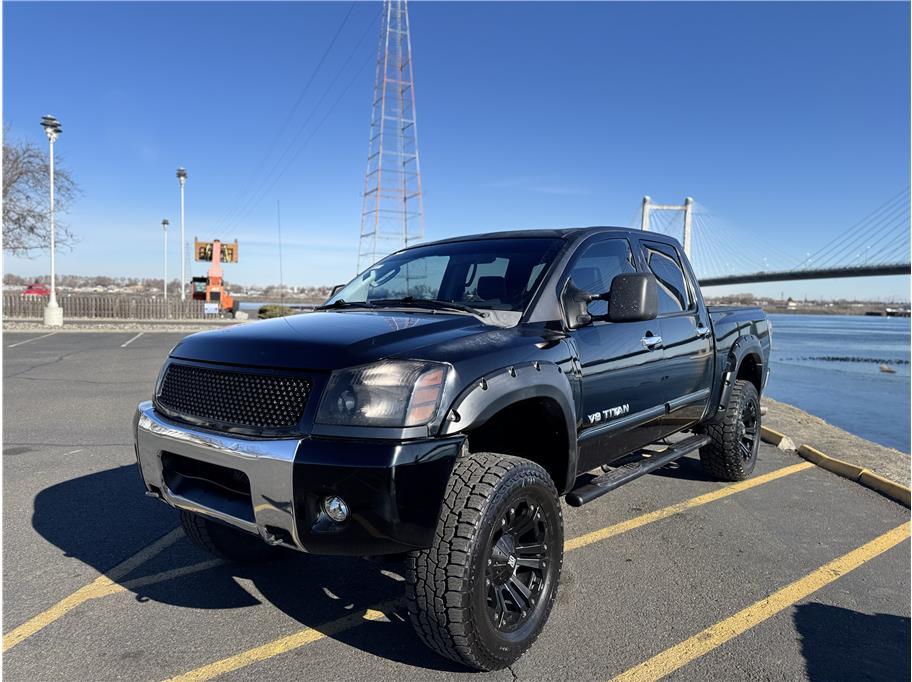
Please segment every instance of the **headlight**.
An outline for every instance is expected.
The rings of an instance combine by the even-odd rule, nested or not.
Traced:
[[[324,392],[315,422],[328,425],[404,427],[419,426],[431,422],[437,413],[446,375],[447,365],[414,361],[383,361],[372,364],[333,372]]]

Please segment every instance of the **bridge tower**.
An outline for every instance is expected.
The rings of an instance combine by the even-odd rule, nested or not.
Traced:
[[[655,210],[681,211],[684,213],[683,236],[682,243],[684,251],[688,258],[691,258],[692,240],[692,215],[693,199],[687,196],[683,205],[676,205],[656,204],[652,203],[651,199],[648,195],[643,197],[641,219],[641,229],[644,231],[649,231],[650,219],[650,211]]]
[[[385,0],[383,6],[369,137],[369,146],[363,196],[358,261],[359,272],[389,253],[424,238],[424,221],[417,133],[413,70],[407,0]]]

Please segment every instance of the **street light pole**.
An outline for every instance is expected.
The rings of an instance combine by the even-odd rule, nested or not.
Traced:
[[[162,225],[164,237],[163,264],[163,292],[165,304],[167,309],[168,295],[168,272],[167,268],[168,262],[168,227],[170,223],[168,219],[162,219]]]
[[[180,189],[180,233],[181,257],[180,261],[181,265],[181,270],[180,293],[182,302],[186,299],[185,288],[186,275],[185,270],[185,249],[184,230],[185,226],[184,215],[184,188],[187,176],[187,172],[182,166],[177,169],[176,175],[179,181]]]
[[[59,121],[53,116],[47,115],[42,118],[41,124],[44,129],[49,140],[49,188],[50,210],[49,214],[50,230],[50,277],[51,281],[49,301],[44,311],[44,325],[58,327],[63,325],[63,310],[59,307],[56,296],[56,235],[54,185],[54,144],[58,136],[62,131]]]

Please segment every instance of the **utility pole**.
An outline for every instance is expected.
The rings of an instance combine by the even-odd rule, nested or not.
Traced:
[[[284,302],[283,264],[282,249],[281,221],[280,214],[280,202],[277,198],[277,222],[278,236],[279,258],[279,274],[280,296],[280,303]]]
[[[384,0],[369,135],[369,145],[363,197],[357,270],[361,271],[382,257],[424,238],[424,218],[418,148],[413,70],[407,0]]]
[[[49,215],[50,229],[50,288],[49,301],[44,311],[44,322],[45,326],[59,327],[63,325],[63,312],[58,304],[56,296],[56,233],[54,183],[55,179],[54,166],[54,144],[58,136],[62,132],[62,128],[58,120],[54,116],[47,115],[42,118],[41,124],[45,131],[49,141],[49,191],[50,211]]]
[[[168,272],[167,268],[168,260],[168,227],[170,223],[168,219],[163,219],[161,224],[162,224],[164,240],[163,263],[163,294],[166,307],[167,309],[168,295]]]
[[[186,283],[185,260],[185,225],[184,202],[184,189],[187,176],[187,172],[182,166],[177,169],[176,174],[179,181],[180,189],[180,221],[181,269],[180,294],[181,301],[186,300],[186,294],[185,287]]]
[[[683,205],[672,205],[656,204],[652,203],[649,196],[644,196],[642,204],[641,227],[642,231],[649,231],[650,219],[650,212],[656,210],[681,211],[684,213],[683,236],[682,243],[684,252],[689,259],[691,257],[692,243],[692,219],[693,199],[690,197],[686,197]]]

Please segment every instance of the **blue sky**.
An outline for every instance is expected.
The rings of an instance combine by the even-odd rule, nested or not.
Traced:
[[[513,228],[632,223],[643,193],[665,203],[693,196],[707,211],[712,232],[775,266],[790,254],[813,252],[909,184],[909,5],[905,3],[412,3],[410,7],[427,237]],[[357,3],[309,89],[303,88],[350,7],[350,3],[4,3],[4,119],[15,135],[46,145],[38,120],[47,112],[59,117],[64,128],[57,150],[85,193],[67,219],[82,241],[57,261],[62,273],[161,276],[161,218],[178,223],[177,165],[187,166],[187,237],[239,239],[241,263],[225,267],[228,279],[251,284],[277,282],[276,201],[281,199],[285,281],[298,286],[348,280],[355,268],[377,33],[378,3]],[[909,277],[748,285],[739,289],[797,296],[909,298]],[[4,270],[29,275],[47,272],[47,257],[29,260],[5,256]],[[259,203],[244,202],[266,177]],[[178,270],[177,240],[172,238],[171,274]]]

